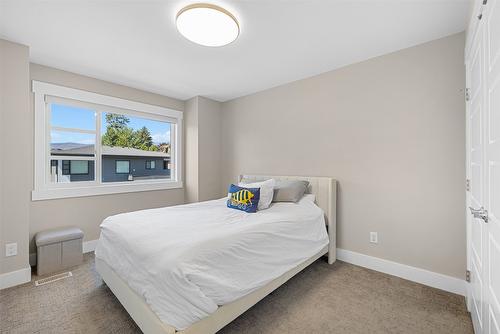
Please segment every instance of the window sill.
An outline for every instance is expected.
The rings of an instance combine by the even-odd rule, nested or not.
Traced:
[[[107,184],[79,187],[57,188],[33,190],[32,193],[32,201],[80,197],[96,196],[103,195],[138,192],[159,190],[176,189],[180,189],[184,186],[182,181],[164,181],[162,182],[144,182],[131,184],[127,182],[122,182],[114,184]]]

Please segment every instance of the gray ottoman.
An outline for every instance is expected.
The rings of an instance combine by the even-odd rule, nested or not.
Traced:
[[[83,258],[82,251],[82,242],[84,234],[78,227],[64,227],[40,232],[35,235],[35,242],[37,249],[37,275],[43,275],[63,270],[81,263]]]

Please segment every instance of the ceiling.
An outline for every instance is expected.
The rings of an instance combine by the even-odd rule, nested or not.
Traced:
[[[175,16],[179,9],[195,1],[114,1],[110,0],[90,1],[75,0],[53,1],[0,0],[0,37],[30,46],[30,58],[33,62],[185,100],[197,95],[224,101],[310,76],[465,30],[471,5],[468,0],[283,0],[209,1],[230,10],[240,21],[241,33],[236,42],[224,47],[212,48],[196,45],[179,35],[175,26]]]

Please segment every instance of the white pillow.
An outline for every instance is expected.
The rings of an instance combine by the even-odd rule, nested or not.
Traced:
[[[276,183],[275,179],[271,179],[264,181],[260,182],[248,183],[244,183],[240,182],[238,185],[242,187],[249,188],[260,188],[260,197],[258,205],[258,210],[262,210],[267,209],[270,205],[272,201],[274,193],[274,187]]]
[[[313,194],[304,194],[302,198],[298,201],[300,202],[307,201],[315,203],[316,201],[316,196]]]

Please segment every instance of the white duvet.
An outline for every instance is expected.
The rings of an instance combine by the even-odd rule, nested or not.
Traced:
[[[101,225],[101,233],[95,256],[104,261],[136,292],[141,295],[162,321],[181,330],[216,311],[219,305],[227,304],[259,288],[316,254],[329,243],[322,210],[314,204],[312,195],[307,195],[298,203],[273,203],[269,209],[250,214],[226,207],[226,199],[120,214],[106,218]]]

